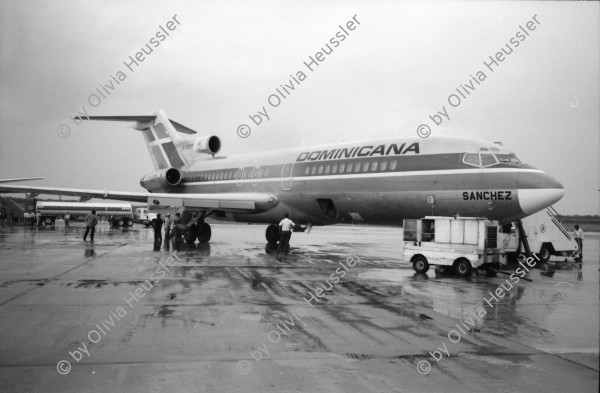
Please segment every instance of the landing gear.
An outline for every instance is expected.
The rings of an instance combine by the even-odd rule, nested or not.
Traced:
[[[277,225],[272,224],[267,227],[266,232],[266,239],[268,243],[276,244],[279,240],[280,235],[279,234],[279,229]]]
[[[183,231],[183,235],[184,239],[187,244],[194,244],[197,237],[196,224],[195,224],[188,227]]]
[[[212,232],[210,225],[204,222],[201,222],[197,224],[197,226],[196,231],[198,240],[202,244],[208,243],[209,242],[211,238]]]
[[[201,244],[205,244],[209,242],[211,238],[212,232],[210,225],[204,222],[199,222],[198,224],[194,224],[186,228],[183,233],[184,239],[187,244],[194,244],[197,238]]]

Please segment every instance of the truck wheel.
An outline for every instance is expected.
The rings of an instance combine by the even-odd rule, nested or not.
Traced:
[[[547,263],[550,259],[552,253],[551,252],[550,248],[546,245],[542,245],[542,246],[538,255],[538,259],[539,258],[541,262]]]
[[[124,224],[124,219],[120,218],[121,219],[116,220],[116,225],[119,226],[123,226]]]
[[[418,273],[426,273],[429,269],[429,264],[427,260],[424,256],[416,256],[412,259],[413,263],[413,269]]]
[[[454,268],[455,274],[456,274],[461,277],[466,277],[470,276],[472,268],[471,263],[465,258],[461,258],[454,262]]]
[[[267,227],[266,232],[266,239],[269,243],[276,244],[279,240],[280,235],[279,234],[279,229],[277,225],[272,224]]]
[[[50,217],[43,219],[43,224],[46,225],[52,225],[53,221],[52,218],[48,218]]]

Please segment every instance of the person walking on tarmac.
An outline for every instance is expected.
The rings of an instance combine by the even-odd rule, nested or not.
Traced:
[[[68,211],[67,210],[64,216],[64,220],[65,230],[70,228],[69,223],[70,219],[70,215]]]
[[[164,223],[164,222],[161,217],[161,213],[158,213],[156,218],[154,221],[154,251],[160,251],[160,250],[162,243],[162,227]]]
[[[283,220],[280,221],[279,226],[280,234],[280,238],[278,250],[278,255],[279,257],[283,252],[286,256],[289,252],[289,242],[291,238],[292,230],[295,225],[293,221],[289,219],[288,214],[286,213]]]
[[[89,233],[90,234],[90,238],[92,243],[94,240],[95,228],[98,223],[98,218],[96,215],[96,210],[92,210],[91,213],[88,214],[85,219],[86,225],[86,229],[83,238],[85,242],[88,234]]]
[[[583,231],[579,226],[577,223],[576,225],[574,225],[575,230],[574,231],[574,237],[577,243],[579,250],[580,258],[583,259],[583,253],[582,255],[583,249],[583,237],[584,239]]]

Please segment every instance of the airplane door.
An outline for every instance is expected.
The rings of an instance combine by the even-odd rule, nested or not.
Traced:
[[[287,191],[292,190],[292,178],[293,168],[295,161],[295,156],[287,159],[283,166],[282,171],[281,182],[281,186],[282,190]]]

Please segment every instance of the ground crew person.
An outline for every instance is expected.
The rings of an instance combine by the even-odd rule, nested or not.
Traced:
[[[166,243],[169,242],[171,229],[172,220],[171,219],[170,214],[166,214],[166,217],[164,221],[165,229],[165,241]]]
[[[156,218],[154,221],[154,251],[160,251],[160,248],[162,244],[162,227],[164,222],[161,217],[161,213],[158,213]]]
[[[176,213],[176,215],[173,220],[172,224],[172,228],[174,239],[176,244],[179,244],[181,239],[181,227],[180,229],[181,222],[180,213]]]
[[[86,225],[86,230],[83,237],[83,239],[85,242],[88,234],[89,232],[90,234],[90,238],[93,243],[94,240],[95,228],[98,223],[98,218],[96,215],[96,210],[92,210],[91,213],[88,214],[85,219]]]
[[[574,233],[574,237],[578,245],[579,250],[580,258],[583,259],[583,253],[582,255],[583,247],[583,237],[584,239],[583,231],[579,226],[577,223],[574,227],[575,227]]]
[[[292,230],[295,225],[293,221],[289,219],[287,212],[279,224],[280,235],[280,239],[278,249],[278,256],[280,256],[282,252],[287,255],[289,252],[289,242],[291,238]]]

